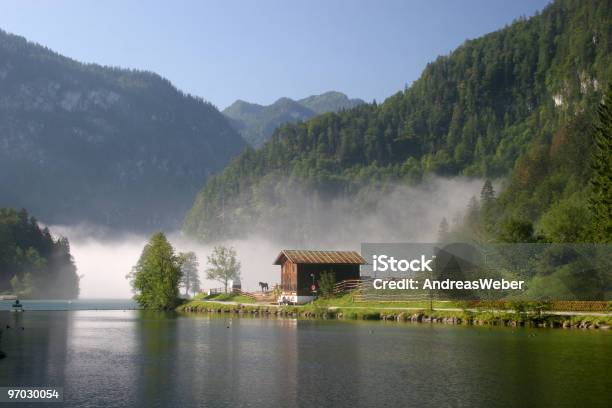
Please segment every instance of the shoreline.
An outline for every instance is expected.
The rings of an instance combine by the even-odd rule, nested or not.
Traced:
[[[559,312],[538,314],[491,310],[481,310],[477,311],[467,310],[430,310],[424,309],[406,310],[369,307],[325,306],[308,305],[302,306],[287,306],[233,303],[228,303],[196,300],[188,302],[176,308],[176,312],[191,313],[205,313],[247,315],[258,317],[284,317],[318,319],[359,320],[377,320],[418,323],[512,327],[582,329],[592,329],[607,330],[612,329],[612,315],[566,314]]]

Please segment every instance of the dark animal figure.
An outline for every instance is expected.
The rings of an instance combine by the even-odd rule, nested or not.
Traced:
[[[269,286],[267,282],[259,282],[259,286],[261,287],[262,292],[267,292],[269,290]]]

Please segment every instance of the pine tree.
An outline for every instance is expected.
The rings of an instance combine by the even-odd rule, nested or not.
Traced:
[[[446,218],[447,217],[443,217],[440,223],[438,232],[437,243],[441,243],[445,242],[448,238],[449,234],[449,224]]]
[[[480,197],[481,199],[481,206],[484,207],[488,206],[492,204],[495,198],[494,190],[490,179],[486,179],[486,180],[482,188]]]
[[[594,139],[595,144],[592,155],[591,166],[593,173],[590,182],[592,193],[589,202],[595,221],[594,241],[604,243],[612,243],[612,85],[610,85],[602,103],[599,107],[598,111],[599,117],[599,123],[595,126]]]
[[[476,197],[474,195],[470,200],[467,211],[467,225],[472,228],[475,228],[478,224],[480,217],[480,205]]]
[[[495,193],[490,179],[486,179],[481,191],[480,200],[480,221],[482,229],[487,237],[492,237],[495,224]]]

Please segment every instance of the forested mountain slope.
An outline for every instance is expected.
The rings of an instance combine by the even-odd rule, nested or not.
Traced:
[[[240,235],[263,219],[272,220],[274,214],[282,215],[290,197],[303,190],[310,197],[354,197],[354,202],[370,211],[376,211],[376,201],[368,200],[372,191],[383,191],[389,183],[415,184],[432,174],[451,176],[458,175],[499,178],[518,174],[533,149],[541,145],[548,148],[554,139],[564,144],[563,138],[554,137],[577,121],[592,123],[594,113],[610,80],[612,69],[612,4],[608,1],[582,1],[559,0],[546,7],[542,12],[528,19],[519,19],[509,26],[474,40],[467,41],[449,55],[440,57],[426,67],[420,78],[409,87],[379,104],[362,105],[348,111],[317,116],[305,122],[280,127],[260,150],[247,149],[222,172],[210,178],[198,196],[184,224],[184,230],[190,235],[206,240]],[[528,213],[525,203],[508,204],[501,212],[536,222],[549,207],[567,179],[567,173],[556,180],[556,192],[551,191],[539,210]],[[587,141],[582,152],[588,156],[591,148]],[[583,166],[588,167],[588,157],[583,157]],[[527,183],[538,183],[536,177]]]
[[[7,293],[29,298],[60,299],[70,299],[77,298],[79,293],[79,279],[72,257],[68,240],[64,238],[54,239],[47,228],[41,229],[35,219],[31,217],[25,210],[17,211],[12,209],[0,208],[0,294]]]
[[[245,146],[244,141],[214,106],[177,90],[170,82],[153,73],[82,64],[19,37],[0,31],[0,206],[27,208],[46,223],[72,224],[82,222],[132,229],[145,230],[178,226],[193,197],[209,174],[220,169]]]

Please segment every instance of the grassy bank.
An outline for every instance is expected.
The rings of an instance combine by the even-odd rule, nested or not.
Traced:
[[[251,303],[255,303],[255,300],[249,297],[240,294],[232,293],[218,293],[220,294],[204,295],[205,294],[197,295],[194,299],[194,301],[205,300],[211,301],[226,302]]]
[[[421,323],[434,323],[526,327],[543,327],[609,329],[612,325],[612,316],[595,316],[586,314],[574,315],[551,314],[542,312],[522,311],[476,310],[463,309],[455,310],[436,310],[435,307],[444,307],[448,308],[461,306],[457,304],[436,302],[433,310],[429,310],[429,304],[418,307],[418,302],[405,302],[400,305],[394,304],[373,302],[365,303],[360,302],[356,304],[340,299],[319,300],[311,304],[300,306],[279,306],[259,304],[234,304],[197,300],[190,301],[180,306],[177,311],[184,312],[224,313],[240,315],[273,316],[303,318],[379,320]],[[409,307],[414,310],[405,310]]]
[[[324,307],[356,307],[379,308],[405,308],[424,309],[457,308],[461,308],[465,306],[460,303],[462,302],[433,300],[434,301],[425,300],[403,301],[405,302],[391,301],[356,301],[355,296],[349,293],[345,295],[331,298],[319,298],[314,303],[315,306]]]

